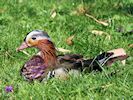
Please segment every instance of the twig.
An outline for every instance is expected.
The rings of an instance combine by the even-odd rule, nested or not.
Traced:
[[[90,18],[91,18],[96,21],[96,22],[105,26],[108,26],[108,23],[103,22],[98,20],[94,17],[92,15],[86,14],[85,15]]]
[[[93,87],[88,90],[93,90],[99,88],[100,88],[104,89],[109,87],[113,85],[114,84],[109,84],[100,86],[96,87]]]
[[[107,88],[113,85],[114,84],[109,84],[101,86],[101,88]]]
[[[60,48],[56,48],[57,51],[65,53],[70,52],[72,51],[66,49]]]
[[[7,50],[6,53],[4,54],[6,54],[12,58],[15,58],[11,55],[10,54]]]
[[[32,56],[30,54],[25,51],[20,51],[23,53],[28,56]]]

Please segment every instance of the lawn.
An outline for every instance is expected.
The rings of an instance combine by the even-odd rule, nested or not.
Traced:
[[[128,45],[133,43],[133,32],[129,32],[133,30],[133,0],[28,0],[0,0],[0,65],[0,99],[3,100],[40,100],[87,100],[91,99],[98,100],[107,99],[105,100],[114,99],[133,99],[133,60],[133,49]],[[70,79],[66,80],[51,79],[46,82],[41,83],[36,81],[34,83],[30,83],[24,80],[20,75],[20,70],[22,66],[30,57],[29,57],[21,52],[16,52],[16,48],[20,45],[27,33],[31,31],[38,29],[47,31],[58,49],[59,47],[71,50],[71,53],[76,53],[84,55],[87,59],[95,56],[101,52],[117,48],[124,48],[130,57],[126,60],[126,65],[124,66],[119,62],[114,63],[111,67],[107,68],[102,72],[97,72],[83,73],[77,77],[71,77]],[[66,39],[74,34],[73,45],[67,45]],[[5,93],[5,87],[10,85],[14,87],[14,91],[10,93]],[[31,48],[26,50],[29,54],[34,55],[38,50]],[[91,32],[95,30],[104,32],[103,35],[95,35]],[[94,20],[95,17],[98,20],[109,24],[106,26]],[[93,16],[93,18],[88,17],[86,14]],[[116,73],[112,75],[109,73]]]

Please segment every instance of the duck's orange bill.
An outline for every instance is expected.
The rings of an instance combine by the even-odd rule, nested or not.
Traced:
[[[20,47],[15,50],[20,51],[24,49],[30,47],[24,42],[23,42]]]

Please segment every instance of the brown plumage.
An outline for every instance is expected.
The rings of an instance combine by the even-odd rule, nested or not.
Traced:
[[[44,60],[46,65],[51,66],[55,66],[57,62],[56,50],[53,43],[51,41],[47,40],[39,40],[37,47],[41,52],[41,55]]]
[[[43,31],[37,30],[34,31],[30,32],[25,38],[23,43],[22,44],[17,50],[19,51],[29,47],[35,47],[39,49],[40,53],[40,55],[36,55],[31,58],[30,60],[25,63],[21,70],[21,75],[25,77],[24,78],[30,81],[34,80],[38,80],[43,81],[41,80],[47,79],[51,77],[58,77],[65,78],[67,77],[69,72],[73,70],[82,71],[86,69],[88,71],[97,70],[102,71],[102,67],[105,65],[110,65],[114,62],[118,60],[123,60],[127,58],[128,57],[123,49],[116,49],[111,51],[105,52],[91,59],[89,59],[85,60],[82,55],[74,54],[68,54],[56,56],[56,50],[54,45],[47,33]],[[122,53],[117,53],[120,52]]]

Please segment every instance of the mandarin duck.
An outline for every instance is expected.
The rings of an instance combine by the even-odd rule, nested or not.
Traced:
[[[39,49],[40,53],[36,55],[33,56],[30,60],[25,63],[21,69],[20,73],[25,79],[31,81],[36,80],[43,81],[41,80],[46,80],[52,77],[67,78],[68,74],[71,72],[80,72],[86,70],[90,71],[95,70],[102,71],[103,67],[103,66],[107,66],[118,60],[122,61],[128,57],[124,50],[122,48],[104,52],[95,57],[91,59],[84,59],[82,55],[76,54],[72,54],[58,55],[57,57],[56,52],[56,50],[54,44],[47,33],[41,30],[36,30],[29,32],[26,37],[25,37],[23,42],[19,48],[17,48],[17,51],[20,51],[26,48],[33,47]]]

